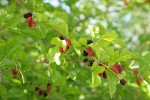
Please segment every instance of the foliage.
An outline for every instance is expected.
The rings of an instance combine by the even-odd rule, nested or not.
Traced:
[[[2,0],[0,7],[0,99],[5,100],[10,99],[14,100],[15,99],[23,100],[44,99],[60,100],[65,99],[82,100],[86,99],[88,100],[95,99],[110,100],[108,99],[121,100],[127,99],[130,100],[146,100],[150,99],[150,79],[149,81],[150,73],[150,40],[150,34],[149,23],[150,16],[148,15],[150,6],[149,1],[139,0],[134,0],[127,2],[129,0],[59,0],[55,0],[58,1],[59,6],[55,7],[53,3],[49,4],[40,0],[8,0],[10,1]],[[36,90],[35,92],[35,87],[39,87],[40,89],[49,92],[47,97],[40,96]],[[24,18],[23,15],[31,11],[33,20],[32,18],[31,24],[29,19]],[[138,85],[135,80],[142,76],[142,84]],[[127,83],[124,85],[119,84],[121,79],[125,79]],[[134,75],[134,70],[138,70],[138,75]],[[46,87],[47,83],[51,84],[51,88]],[[92,40],[94,43],[87,43],[88,40]],[[88,53],[88,56],[84,57],[84,52]],[[87,57],[88,62],[82,61]],[[107,78],[103,75],[105,70]],[[64,39],[60,39],[61,35]],[[119,71],[117,66],[121,68]],[[69,40],[71,43],[67,44]],[[35,24],[32,26],[32,22]],[[62,48],[62,51],[59,49]]]

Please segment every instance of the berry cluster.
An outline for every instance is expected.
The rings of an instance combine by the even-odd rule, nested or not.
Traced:
[[[136,77],[136,83],[140,86],[142,82],[142,78],[139,76],[138,75],[138,71],[136,70],[134,70],[134,74]]]
[[[97,55],[93,52],[92,48],[88,47],[84,49],[83,54],[85,56],[89,56],[87,55],[95,57]],[[91,44],[92,43],[94,42],[91,40],[87,40],[87,45]]]
[[[107,75],[105,71],[103,71],[103,72],[98,74],[98,76],[101,76],[99,77],[104,76],[102,77],[106,79],[107,77]],[[107,62],[103,62],[101,61],[97,64],[100,66],[101,66],[105,67],[106,63]]]
[[[95,57],[96,55],[92,50],[92,48],[88,47],[84,49],[86,50],[83,51],[83,53],[84,56],[89,56],[87,55]],[[92,66],[94,62],[94,60],[88,60],[88,58],[86,58],[82,61],[85,63],[87,63],[88,66]],[[94,42],[91,40],[87,40],[87,45],[91,44],[92,43]]]
[[[30,12],[25,14],[24,13],[24,18],[28,19],[27,20],[27,23],[29,27],[34,27],[35,29],[36,25],[36,24],[32,17],[32,13]]]
[[[85,58],[83,61],[84,64],[85,62],[88,66],[92,66],[94,62],[94,60],[88,60],[88,58]]]
[[[71,46],[71,41],[69,39],[62,36],[58,37],[61,39],[59,40],[65,40],[66,44],[66,47],[62,48],[61,46],[59,50],[61,53],[64,52],[69,49],[70,44]]]
[[[125,67],[118,64],[114,64],[111,68],[110,66],[110,71],[111,69],[114,73],[115,74],[117,75],[123,71],[124,68]],[[88,47],[84,49],[83,54],[85,56],[90,56],[95,57],[96,55],[93,51],[91,47]],[[137,78],[136,81],[136,83],[139,85],[141,85],[142,79],[141,77],[138,77],[138,71],[136,70],[135,69],[134,74]],[[94,62],[94,60],[90,60],[87,58],[86,57],[83,61],[83,63],[87,64],[88,66],[92,66]],[[103,72],[98,74],[101,78],[102,75],[103,78],[107,78],[107,74],[104,70]],[[106,67],[106,62],[103,62],[101,61],[97,64],[100,66]],[[126,84],[126,80],[124,79],[120,79],[120,84],[125,85]],[[91,44],[92,43],[94,42],[91,40],[87,40],[87,45]]]
[[[117,74],[121,73],[124,67],[117,64],[114,64],[111,70],[117,75]],[[99,76],[103,76],[103,78],[107,78],[107,75],[105,71],[103,71],[103,72],[98,74]],[[120,84],[125,85],[126,84],[126,80],[125,79],[121,79],[120,82]],[[105,68],[106,62],[101,62],[100,60],[99,66],[104,66]]]
[[[47,95],[50,93],[51,85],[52,84],[48,83],[45,91],[44,90],[41,86],[42,85],[37,85],[39,86],[35,87],[35,91],[38,92],[39,96],[42,96],[43,94],[43,97],[49,96]]]
[[[85,56],[89,56],[87,55],[95,57],[96,55],[92,50],[92,48],[88,47],[89,48],[85,48],[84,52],[83,50],[83,55]]]

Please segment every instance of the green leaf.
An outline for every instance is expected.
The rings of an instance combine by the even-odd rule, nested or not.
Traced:
[[[66,22],[60,19],[52,19],[48,21],[50,22],[46,24],[49,24],[47,25],[51,25],[50,26],[53,30],[58,32],[60,34],[64,36],[68,36],[68,25],[65,23]]]
[[[45,22],[49,19],[48,18],[45,14],[40,13],[36,13],[37,20],[40,22],[43,21],[41,22]]]
[[[116,51],[115,51],[113,55],[109,58],[108,66],[109,64],[109,66],[112,65],[117,62],[129,60],[131,57],[131,53],[129,51],[125,50],[121,51],[120,55],[118,50]]]
[[[71,42],[73,47],[76,48],[80,48],[81,46],[79,42],[74,39],[72,39]]]
[[[76,48],[74,48],[76,52],[78,55],[79,56],[81,56],[81,52],[80,49],[79,49],[75,47]]]
[[[118,49],[117,51],[115,51],[109,59],[108,64],[108,66],[110,66],[119,61],[119,57],[120,57]]]
[[[1,96],[6,94],[7,93],[7,89],[2,85],[0,83],[0,94]]]
[[[55,62],[55,54],[58,53],[59,53],[59,47],[57,46],[54,47],[49,49],[47,56],[49,61],[49,63]]]
[[[115,93],[116,92],[116,88],[117,80],[118,82],[117,76],[116,76],[111,72],[109,71],[111,70],[105,70],[108,78],[109,89],[109,93],[111,97],[112,99],[112,97]]]
[[[105,34],[102,36],[102,39],[108,41],[112,41],[117,38],[118,34],[114,32],[109,32]]]
[[[105,26],[103,26],[99,24],[98,27],[99,25],[100,30],[99,34],[102,35],[104,35],[106,31],[104,27]]]
[[[81,38],[80,37],[79,42],[81,45],[86,45],[87,41],[85,38]]]
[[[127,50],[123,50],[120,55],[120,59],[119,57],[118,61],[125,61],[131,58],[131,53]]]
[[[98,64],[96,62],[92,64],[94,65],[91,67],[92,73],[92,88],[99,86],[101,84],[101,80],[99,76],[97,75],[100,73],[104,71],[105,69],[105,68],[101,66],[102,67],[98,66]]]
[[[139,61],[143,61],[143,58],[137,54],[135,53],[131,53],[131,58],[130,59]]]
[[[101,80],[99,76],[97,76],[99,75],[93,72],[92,73],[92,88],[99,86],[101,84]]]
[[[43,43],[41,42],[35,44],[37,49],[44,54],[48,53],[47,52],[45,47]]]
[[[56,45],[60,45],[62,43],[60,39],[57,37],[53,37],[51,41],[51,44]]]
[[[111,42],[119,45],[123,47],[127,47],[126,46],[125,42],[121,39],[116,39]]]
[[[102,40],[102,39],[97,42],[97,43],[100,47],[105,48],[106,48],[111,44],[105,40]]]
[[[66,83],[66,80],[60,73],[56,68],[56,66],[51,66],[50,71],[52,76],[52,80],[54,84],[53,85],[57,86],[61,86]]]
[[[45,38],[43,36],[45,35],[41,35],[44,33],[42,33],[38,30],[34,28],[26,28],[28,29],[23,29],[21,30],[21,34],[25,35],[26,36],[30,36],[34,38],[39,38],[37,39]]]
[[[110,80],[108,81],[109,83],[109,93],[112,99],[113,94],[114,95],[116,91],[116,83],[114,81]]]
[[[43,38],[45,38],[49,30],[49,26],[48,26],[41,22],[42,23],[38,23],[38,29],[41,33]]]
[[[96,74],[97,74],[97,75],[105,70],[105,67],[101,66],[98,66],[97,62],[94,62],[91,68],[92,71]]]
[[[12,56],[17,50],[21,45],[20,44],[20,39],[16,38],[13,40],[11,40],[7,42],[7,43],[2,46],[0,50],[1,50],[0,54],[0,58],[2,55],[2,58],[6,58]]]

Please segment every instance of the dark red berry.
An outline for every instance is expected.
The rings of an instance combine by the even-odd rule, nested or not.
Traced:
[[[113,71],[117,74],[119,74],[122,70],[121,66],[117,64],[114,64],[112,70],[113,68]]]
[[[69,46],[71,45],[71,41],[70,40],[66,38],[65,41],[66,41],[66,45]]]
[[[64,40],[65,38],[63,36],[59,36],[60,40]]]
[[[15,76],[18,74],[18,70],[15,68],[12,70],[12,74]]]
[[[98,75],[100,78],[103,74],[104,73],[99,73]]]
[[[138,71],[136,70],[134,70],[134,75],[137,76],[138,75]]]
[[[127,82],[123,79],[121,79],[120,82],[120,84],[125,85],[126,83]]]
[[[88,49],[87,47],[85,51],[89,54],[87,55],[94,56],[95,58],[96,54],[92,51],[92,48],[88,47]]]
[[[88,62],[88,58],[86,58],[82,61],[84,62]]]
[[[61,53],[65,51],[63,49],[62,46],[59,50]]]
[[[91,56],[95,56],[94,57],[97,55],[93,52]]]
[[[36,24],[32,18],[32,16],[29,16],[27,19],[27,23],[29,27],[36,27]]]
[[[94,42],[91,40],[87,40],[87,44],[90,44]]]
[[[88,54],[84,49],[83,54],[84,56],[88,56]]]
[[[43,90],[39,90],[39,95],[42,96],[43,94]]]
[[[39,87],[35,87],[35,91],[38,91],[39,89]]]
[[[103,78],[107,78],[107,75],[105,71],[103,73]]]
[[[93,54],[92,50],[89,46],[89,48],[86,48],[86,53],[87,51],[88,55],[92,56]]]
[[[27,23],[29,27],[32,27],[32,17],[30,15],[27,19]]]
[[[43,96],[46,97],[48,95],[46,91],[45,90]]]
[[[24,13],[24,18],[32,17],[32,13],[30,12],[25,14]]]
[[[31,23],[32,27],[36,27],[36,24],[33,20]]]
[[[136,83],[140,86],[142,82],[142,78],[140,77],[139,77],[136,79]]]
[[[49,93],[51,88],[51,84],[49,83],[47,84],[47,88],[46,92]]]

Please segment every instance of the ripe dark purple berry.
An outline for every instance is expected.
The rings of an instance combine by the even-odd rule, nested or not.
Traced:
[[[92,66],[94,62],[94,60],[89,60],[88,62],[88,66]]]
[[[88,58],[86,58],[82,61],[86,63],[87,61],[88,63]]]
[[[88,54],[84,49],[83,54],[84,56],[88,56]]]
[[[50,86],[52,85],[49,83],[47,83],[47,87]]]
[[[65,38],[63,36],[59,36],[60,40],[64,40]]]
[[[38,91],[39,89],[39,87],[35,87],[35,91]]]
[[[94,42],[91,40],[87,40],[87,44],[90,44]]]
[[[24,13],[24,18],[32,17],[32,13],[30,12],[25,14]]]
[[[107,75],[105,71],[103,73],[103,78],[107,78]]]
[[[121,79],[120,82],[123,86],[124,85],[126,84],[126,81],[123,79]]]

